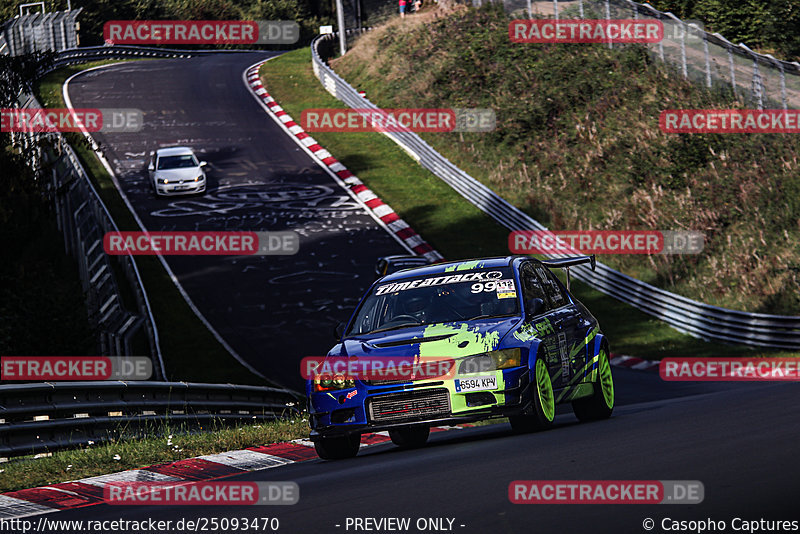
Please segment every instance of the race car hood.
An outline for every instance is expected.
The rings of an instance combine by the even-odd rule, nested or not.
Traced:
[[[421,356],[426,357],[451,357],[455,358],[477,354],[502,348],[502,341],[520,320],[519,316],[499,319],[480,320],[465,322],[425,325],[347,338],[331,352],[329,356],[376,356],[409,357]]]

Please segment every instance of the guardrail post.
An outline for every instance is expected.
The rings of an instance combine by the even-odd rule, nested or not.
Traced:
[[[786,85],[785,74],[783,64],[771,55],[766,53],[766,57],[769,58],[779,71],[780,84],[781,92],[781,100],[783,110],[788,110],[788,99],[786,91]]]
[[[751,86],[752,94],[757,106],[757,110],[763,110],[763,96],[764,88],[761,76],[757,57],[753,54],[753,70]]]
[[[708,41],[705,35],[700,35],[703,41],[704,49],[705,65],[706,87],[711,89],[712,83],[711,68],[710,61],[710,57],[708,45]]]
[[[687,62],[686,51],[686,34],[688,30],[688,25],[680,21],[682,31],[681,34],[681,56],[682,74],[684,78],[688,78]]]

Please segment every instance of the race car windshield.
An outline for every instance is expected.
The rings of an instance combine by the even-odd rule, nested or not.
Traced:
[[[164,156],[158,159],[158,170],[165,170],[181,168],[186,168],[197,167],[198,163],[192,154],[187,155],[171,156]]]
[[[434,276],[404,279],[377,285],[359,309],[347,335],[357,335],[427,324],[465,321],[478,318],[507,317],[519,314],[516,284],[510,268],[496,268],[455,273],[438,274]]]

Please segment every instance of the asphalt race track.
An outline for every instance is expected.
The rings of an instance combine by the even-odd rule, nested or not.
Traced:
[[[288,387],[303,390],[298,363],[303,356],[323,356],[333,343],[332,330],[336,323],[348,319],[360,297],[373,280],[375,260],[382,255],[408,253],[372,216],[287,136],[255,101],[241,79],[244,69],[271,54],[267,53],[221,54],[189,59],[137,61],[119,64],[80,74],[69,83],[69,95],[75,108],[138,108],[144,112],[144,128],[138,133],[95,134],[124,191],[146,228],[151,231],[271,231],[292,230],[301,234],[300,251],[294,256],[167,256],[167,262],[196,307],[237,354],[264,375]],[[153,150],[166,145],[188,145],[209,164],[207,192],[204,196],[156,197],[150,189],[147,174],[147,159]]]
[[[650,517],[657,525],[651,532],[666,532],[660,527],[663,518],[724,520],[730,533],[732,519],[798,519],[797,500],[800,488],[797,448],[800,438],[800,407],[796,401],[800,390],[797,384],[679,384],[662,382],[658,374],[615,368],[619,404],[611,420],[581,425],[569,411],[556,417],[556,428],[539,434],[514,435],[506,424],[433,434],[427,447],[403,452],[390,444],[371,447],[354,459],[330,462],[311,460],[227,479],[293,481],[300,485],[300,501],[292,506],[96,506],[49,515],[56,519],[130,520],[226,517],[278,517],[281,533],[344,533],[347,517],[410,517],[413,525],[417,518],[452,518],[455,533],[644,533],[643,521]],[[510,504],[507,494],[509,483],[515,480],[602,480],[700,480],[704,485],[705,501],[692,505],[550,505]]]

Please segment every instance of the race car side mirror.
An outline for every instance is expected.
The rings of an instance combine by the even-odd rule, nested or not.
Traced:
[[[336,340],[338,341],[342,338],[346,324],[343,322],[338,322],[340,323],[336,324],[333,330],[333,334]]]
[[[537,316],[541,314],[545,311],[545,305],[544,301],[540,298],[534,298],[529,300],[526,304],[526,315],[529,317],[533,317]]]

